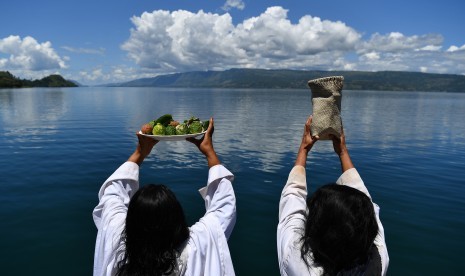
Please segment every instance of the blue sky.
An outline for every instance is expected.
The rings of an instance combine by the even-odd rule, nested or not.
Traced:
[[[461,0],[426,1],[404,1],[396,0],[384,1],[368,0],[352,1],[342,0],[314,1],[292,0],[285,1],[213,0],[112,0],[82,0],[78,1],[54,0],[16,0],[3,3],[0,10],[0,70],[7,70],[22,78],[40,78],[55,72],[84,84],[98,84],[124,81],[161,74],[199,70],[222,70],[233,68],[352,70],[378,71],[386,70],[460,74],[465,74],[465,3]]]

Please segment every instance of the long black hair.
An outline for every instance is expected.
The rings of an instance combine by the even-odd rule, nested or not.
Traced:
[[[378,232],[378,228],[371,199],[361,191],[347,186],[333,183],[322,186],[307,200],[307,206],[309,211],[306,222],[304,234],[302,238],[301,256],[308,266],[307,258],[312,251],[314,265],[323,267],[324,275],[359,275],[364,273],[357,273],[375,269],[381,273],[380,263],[376,257],[377,250],[373,243]]]
[[[177,249],[189,238],[189,230],[187,225],[182,207],[176,198],[173,192],[164,185],[158,185],[150,184],[143,187],[134,194],[129,204],[126,220],[125,228],[122,234],[122,240],[125,245],[125,250],[122,258],[118,263],[118,270],[117,275],[122,276],[135,275],[139,276],[146,275],[162,275],[171,273],[176,268]]]

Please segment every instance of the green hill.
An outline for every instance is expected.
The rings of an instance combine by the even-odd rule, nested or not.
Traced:
[[[58,75],[51,75],[43,78],[39,80],[27,80],[18,78],[13,75],[7,71],[0,71],[0,88],[12,88],[35,87],[76,87],[77,85],[73,82],[65,80],[62,76]]]
[[[465,76],[461,75],[443,74],[436,74],[413,72],[382,71],[378,72],[350,71],[310,71],[286,70],[242,69],[232,69],[224,71],[203,71],[180,73],[157,76],[153,78],[149,78],[139,79],[120,84],[106,85],[110,86],[137,87],[181,87],[204,88],[293,88],[298,89],[307,88],[307,84],[308,80],[328,76],[341,75],[345,77],[344,85],[344,89],[351,90],[374,90],[397,91],[410,91],[465,92]]]

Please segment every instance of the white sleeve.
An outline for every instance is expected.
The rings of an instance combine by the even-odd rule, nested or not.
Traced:
[[[205,201],[206,213],[197,223],[190,227],[189,251],[189,255],[186,275],[234,275],[234,269],[227,242],[235,224],[236,218],[236,201],[231,181],[233,181],[233,174],[221,165],[210,167],[208,185],[199,191]]]
[[[291,262],[297,262],[300,260],[295,260],[293,257],[298,250],[298,248],[294,248],[302,234],[305,225],[307,210],[306,200],[307,194],[306,174],[304,166],[295,166],[290,173],[286,184],[282,192],[279,205],[279,222],[277,230],[277,244],[279,265],[281,274],[286,275],[291,266],[296,266]]]
[[[98,230],[95,248],[94,261],[94,275],[110,275],[114,266],[115,255],[120,245],[120,237],[124,228],[128,205],[131,197],[139,188],[138,176],[139,178],[139,167],[136,163],[130,162],[126,162],[117,169],[103,184],[98,194],[99,202],[93,211],[93,219]]]
[[[234,178],[233,174],[222,165],[217,165],[210,168],[207,186],[199,190],[202,197],[205,201],[206,212],[205,216],[211,213],[213,213],[218,220],[227,239],[232,232],[236,221],[236,200],[232,184]]]
[[[386,275],[389,262],[389,257],[385,240],[384,228],[380,220],[379,216],[380,208],[377,204],[373,202],[374,210],[376,219],[378,226],[378,233],[375,238],[374,243],[377,247],[381,258],[382,266],[382,275]],[[355,168],[350,169],[345,171],[339,178],[336,183],[341,185],[345,185],[356,189],[364,193],[371,199],[371,196],[368,191],[364,183],[359,174]]]

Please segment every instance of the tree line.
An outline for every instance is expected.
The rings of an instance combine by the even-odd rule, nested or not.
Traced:
[[[7,71],[0,71],[0,88],[14,88],[37,87],[77,87],[77,85],[73,82],[65,79],[60,75],[53,74],[48,76],[41,79],[32,80],[22,79],[15,76]]]

